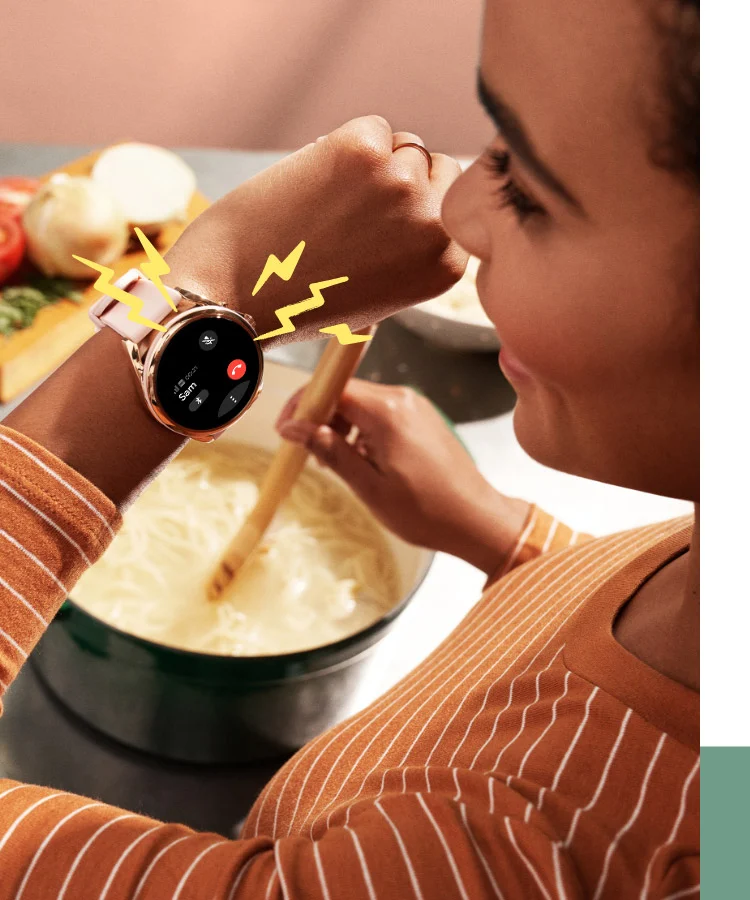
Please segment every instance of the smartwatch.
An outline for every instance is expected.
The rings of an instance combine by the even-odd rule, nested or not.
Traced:
[[[105,295],[90,308],[89,315],[98,330],[108,326],[121,336],[133,365],[147,407],[158,421],[173,432],[203,442],[212,441],[245,413],[260,394],[263,377],[263,354],[256,339],[258,335],[253,318],[183,289],[164,287],[177,309],[171,307],[159,289],[137,269],[131,269],[115,282],[115,286],[140,299],[142,307],[136,311],[142,318],[163,326],[164,330],[130,320],[131,308]]]

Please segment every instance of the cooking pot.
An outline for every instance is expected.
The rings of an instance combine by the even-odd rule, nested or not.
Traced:
[[[431,565],[433,553],[407,544],[383,528],[398,569],[401,599],[386,615],[360,632],[322,647],[274,656],[235,657],[180,650],[126,633],[84,610],[75,600],[75,589],[50,625],[30,661],[53,693],[72,711],[96,729],[130,747],[175,760],[198,763],[245,763],[294,751],[354,711],[357,689],[368,667],[378,663],[378,647],[414,595]],[[280,441],[273,425],[286,399],[310,379],[308,371],[267,361],[264,391],[251,411],[219,438],[273,450]]]

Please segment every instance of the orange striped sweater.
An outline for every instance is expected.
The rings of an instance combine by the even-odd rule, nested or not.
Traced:
[[[640,663],[613,639],[612,620],[636,587],[665,562],[687,548],[692,523],[683,519],[591,541],[581,539],[534,507],[509,571],[493,584],[454,633],[409,676],[371,706],[306,746],[272,779],[251,810],[239,841],[156,821],[82,797],[0,779],[0,900],[277,900],[454,900],[542,898],[666,898],[698,897],[698,695]],[[77,577],[104,552],[121,522],[111,502],[83,478],[26,437],[0,425],[0,681],[7,688]]]

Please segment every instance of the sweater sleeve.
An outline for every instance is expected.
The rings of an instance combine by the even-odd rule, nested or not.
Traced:
[[[560,842],[523,818],[524,800],[502,784],[496,789],[494,810],[489,808],[487,780],[476,778],[476,792],[461,799],[437,793],[388,793],[340,811],[339,820],[316,839],[295,835],[274,839],[263,836],[233,841],[212,833],[197,833],[184,826],[165,824],[93,801],[39,787],[0,781],[0,900],[31,900],[40,896],[86,900],[326,900],[413,898],[417,900],[535,900],[557,896],[580,900],[583,896],[573,862]]]
[[[121,523],[121,518],[114,505],[88,481],[31,439],[0,424],[0,700],[66,597],[68,592],[85,570],[99,558],[112,540]]]
[[[524,525],[512,551],[495,572],[491,573],[483,587],[486,589],[519,566],[546,553],[553,553],[592,540],[591,536],[574,530],[543,510],[535,504],[531,504]]]

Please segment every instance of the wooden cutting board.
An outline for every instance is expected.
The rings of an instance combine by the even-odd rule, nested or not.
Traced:
[[[62,300],[39,311],[31,325],[8,336],[0,335],[0,402],[6,402],[33,384],[60,364],[96,330],[88,317],[88,308],[102,295],[91,287],[91,282],[79,282],[75,285],[84,292],[82,301],[78,303],[67,300]],[[43,181],[60,171],[74,175],[88,175],[102,150],[74,161],[44,176]],[[162,254],[177,240],[188,223],[167,226],[153,242]],[[116,278],[148,258],[140,249],[128,253],[112,266]],[[210,201],[197,191],[191,199],[188,209],[188,222],[193,220],[210,205]]]

